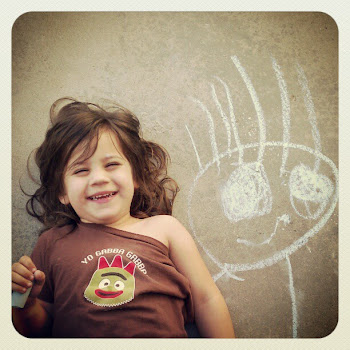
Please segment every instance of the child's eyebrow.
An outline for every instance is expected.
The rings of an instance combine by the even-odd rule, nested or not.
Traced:
[[[67,167],[67,170],[71,170],[79,166],[80,166],[86,162],[86,160],[79,161],[77,160],[75,161]]]
[[[102,159],[105,160],[114,159],[112,158],[117,159],[124,160],[124,158],[116,154],[110,154],[112,155],[107,155]]]

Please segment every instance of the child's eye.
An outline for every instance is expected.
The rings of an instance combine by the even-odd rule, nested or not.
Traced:
[[[120,163],[114,162],[113,163],[109,163],[105,166],[107,167],[111,167],[120,165]]]
[[[88,171],[88,169],[78,169],[76,170],[75,170],[73,174],[78,174],[83,173]]]

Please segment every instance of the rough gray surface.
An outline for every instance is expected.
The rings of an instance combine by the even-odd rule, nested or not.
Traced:
[[[337,201],[338,137],[338,30],[332,18],[322,13],[109,13],[27,13],[16,20],[13,31],[13,260],[30,253],[35,242],[39,225],[24,212],[26,198],[20,191],[19,180],[29,193],[35,188],[26,175],[26,161],[30,151],[41,144],[49,121],[48,112],[52,101],[64,96],[100,103],[105,99],[114,100],[132,110],[141,120],[145,137],[162,144],[173,158],[170,173],[179,183],[181,190],[175,203],[174,214],[194,236],[204,260],[226,299],[238,337],[323,337],[331,333],[338,322],[338,224]]]

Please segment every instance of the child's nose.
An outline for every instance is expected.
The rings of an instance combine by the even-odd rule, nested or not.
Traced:
[[[107,172],[103,169],[96,169],[90,172],[90,185],[99,185],[104,184],[109,182],[109,177],[108,179]]]

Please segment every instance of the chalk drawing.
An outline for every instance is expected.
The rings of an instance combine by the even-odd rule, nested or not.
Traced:
[[[311,170],[307,165],[301,164],[295,167],[294,167],[290,175],[289,181],[290,193],[290,201],[296,213],[300,216],[307,219],[317,219],[324,210],[334,190],[334,187],[332,183],[326,176],[319,174],[314,170]],[[295,204],[296,200],[302,201],[305,206],[308,215],[304,215],[298,211]],[[309,202],[318,203],[319,206],[316,212],[312,214],[309,207]]]
[[[259,122],[260,137],[259,152],[258,159],[256,165],[257,171],[260,167],[263,159],[264,150],[265,148],[266,136],[266,127],[262,108],[258,97],[250,78],[241,64],[239,60],[236,56],[231,57],[231,58],[245,83],[248,90],[256,110],[258,122]]]
[[[248,246],[257,246],[265,244],[269,244],[274,236],[276,234],[279,222],[283,222],[285,225],[290,223],[290,216],[286,214],[283,215],[278,217],[277,217],[274,230],[271,234],[269,238],[260,243],[255,243],[247,240],[241,239],[237,239],[237,242],[240,243],[244,244]]]
[[[284,80],[283,74],[279,66],[274,58],[272,58],[272,63],[275,74],[278,81],[280,92],[281,101],[282,109],[283,133],[283,143],[288,144],[290,140],[290,102],[288,97],[288,93],[287,86]],[[283,149],[282,162],[280,170],[280,178],[285,173],[285,169],[289,150],[288,147],[284,146]]]
[[[235,114],[231,96],[230,91],[227,85],[223,80],[218,77],[215,77],[223,86],[225,90],[229,106],[229,111],[231,122],[232,127],[234,134],[235,141],[238,148],[239,158],[239,164],[243,164],[243,153],[244,151],[242,146],[240,140],[237,127]],[[221,107],[219,112],[223,113]],[[228,129],[228,134],[230,134],[230,129]],[[231,141],[231,137],[230,135],[230,139]]]
[[[320,137],[317,125],[316,115],[312,98],[311,93],[309,89],[307,79],[303,70],[301,66],[297,64],[298,75],[298,79],[304,93],[304,99],[305,105],[307,109],[310,123],[312,128],[312,134],[314,141],[315,145],[315,149],[321,153],[321,144]],[[314,169],[317,173],[320,164],[320,160],[317,156],[315,159],[315,165]]]
[[[208,127],[210,139],[213,155],[213,159],[216,163],[218,168],[219,173],[220,171],[220,162],[217,145],[215,135],[215,128],[213,119],[211,115],[211,114],[207,108],[201,101],[194,99],[193,100],[193,101],[199,104],[199,105],[205,113],[207,117],[208,123]],[[189,131],[188,127],[187,130]]]
[[[191,129],[186,126],[197,161],[199,169],[188,194],[188,217],[191,230],[194,236],[205,252],[220,271],[213,276],[214,282],[224,276],[241,281],[245,281],[238,273],[267,268],[283,260],[287,262],[292,310],[293,326],[293,337],[297,337],[298,323],[297,305],[294,287],[290,256],[304,245],[323,228],[333,213],[338,201],[338,170],[333,161],[322,153],[321,140],[317,125],[317,119],[314,105],[306,76],[301,66],[296,63],[296,71],[311,129],[314,148],[291,142],[290,130],[291,120],[291,110],[287,86],[282,70],[275,58],[271,57],[272,67],[275,74],[280,94],[283,133],[282,140],[267,140],[265,119],[262,107],[252,81],[237,56],[232,56],[231,59],[248,91],[254,107],[259,128],[259,142],[242,144],[239,134],[232,96],[226,82],[219,77],[215,76],[215,80],[224,88],[228,115],[220,101],[214,84],[210,83],[212,99],[226,130],[227,144],[225,151],[220,152],[215,134],[215,125],[212,113],[206,105],[198,99],[192,98],[195,103],[200,106],[207,119],[209,136],[213,157],[206,164],[202,164]],[[288,187],[290,204],[297,216],[307,220],[319,220],[302,235],[284,248],[274,251],[264,258],[243,263],[222,261],[211,252],[198,235],[192,214],[192,209],[194,193],[199,182],[208,172],[215,164],[220,175],[220,165],[237,153],[238,163],[231,163],[234,169],[220,188],[221,211],[230,223],[234,224],[242,221],[264,216],[271,213],[273,205],[273,197],[267,174],[264,167],[264,155],[266,150],[277,150],[282,148],[282,156],[279,177],[289,176]],[[291,224],[292,212],[286,212],[275,219],[274,229],[269,233],[267,238],[255,241],[250,239],[236,238],[237,244],[248,249],[259,249],[266,246],[283,235],[282,231],[284,227]],[[287,171],[288,158],[291,151],[313,155],[315,164],[312,168],[302,163]],[[256,161],[250,162],[244,162],[244,151],[258,148]],[[332,173],[332,180],[320,172],[321,161],[327,166]],[[236,147],[232,147],[231,127]]]
[[[232,222],[236,222],[243,219],[248,219],[255,216],[260,216],[268,213],[271,211],[272,203],[272,197],[270,188],[266,174],[263,166],[260,162],[258,170],[256,170],[256,163],[249,163],[241,165],[236,169],[232,173],[227,181],[221,189],[221,197],[223,209],[226,217]]]
[[[289,257],[288,255],[286,258],[288,268],[289,278],[289,288],[291,297],[292,307],[292,332],[293,338],[296,338],[297,336],[298,318],[297,311],[296,298],[295,294],[293,277],[292,272],[292,268]]]

